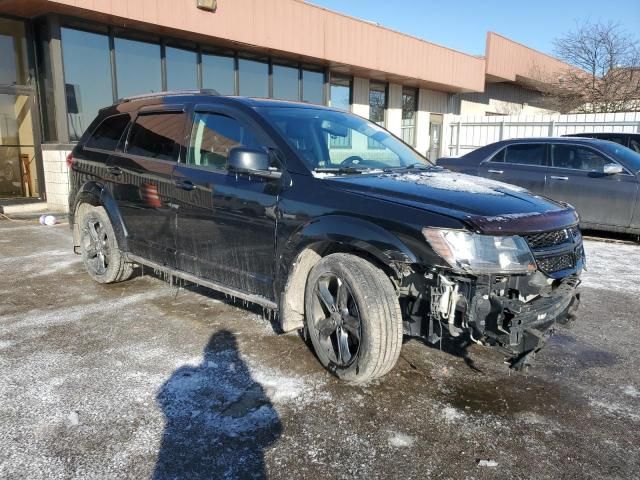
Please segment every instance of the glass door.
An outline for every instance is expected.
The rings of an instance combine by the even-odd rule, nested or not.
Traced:
[[[30,95],[16,95],[0,93],[0,196],[22,196],[29,197],[38,196],[38,185],[32,112],[34,97]]]
[[[35,119],[36,93],[33,86],[28,64],[26,29],[24,22],[0,17],[0,90],[0,197],[36,197],[40,196],[38,172],[36,157]]]
[[[430,161],[435,162],[440,155],[443,115],[431,114],[430,119],[430,145],[427,157]]]

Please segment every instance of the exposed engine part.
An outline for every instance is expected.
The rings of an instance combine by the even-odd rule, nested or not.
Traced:
[[[407,321],[406,330],[409,335],[420,336],[435,344],[445,336],[457,338],[465,334],[475,343],[496,348],[505,353],[511,366],[517,368],[527,365],[549,336],[555,323],[566,323],[574,318],[579,301],[578,286],[580,282],[576,274],[557,280],[538,272],[527,275],[488,275],[476,277],[454,274],[450,272],[433,270],[405,277],[411,282],[403,286],[404,305]]]

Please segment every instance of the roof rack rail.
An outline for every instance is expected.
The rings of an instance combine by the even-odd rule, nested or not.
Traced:
[[[149,99],[161,97],[172,96],[176,96],[193,94],[216,95],[220,95],[219,92],[214,89],[192,89],[190,90],[183,90],[165,91],[143,94],[125,97],[119,99],[114,103],[117,104],[124,103],[139,100]]]

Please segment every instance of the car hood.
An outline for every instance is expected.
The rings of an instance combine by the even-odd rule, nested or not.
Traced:
[[[387,201],[454,217],[470,225],[473,229],[487,233],[495,232],[504,233],[519,233],[550,230],[577,223],[578,219],[574,209],[568,205],[559,203],[533,194],[519,187],[483,178],[457,173],[436,167],[428,170],[340,176],[325,178],[331,185],[337,188]]]

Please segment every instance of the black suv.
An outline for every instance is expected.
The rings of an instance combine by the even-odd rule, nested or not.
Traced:
[[[422,337],[431,343],[464,339],[504,351],[514,367],[522,366],[541,347],[555,322],[572,320],[579,298],[576,288],[585,261],[577,214],[570,206],[535,196],[518,187],[447,171],[433,165],[385,129],[356,115],[319,106],[270,100],[219,96],[204,92],[176,92],[129,98],[102,110],[67,159],[71,169],[70,215],[75,248],[93,279],[104,284],[128,279],[136,265],[144,265],[165,273],[254,303],[276,312],[283,331],[302,330],[313,346],[320,362],[338,377],[360,383],[391,371],[400,353],[403,335]]]

